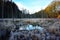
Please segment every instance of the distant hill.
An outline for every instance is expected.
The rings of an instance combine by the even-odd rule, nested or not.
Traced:
[[[48,18],[48,16],[45,11],[46,10],[41,10],[35,13],[34,14],[35,17],[38,18]]]

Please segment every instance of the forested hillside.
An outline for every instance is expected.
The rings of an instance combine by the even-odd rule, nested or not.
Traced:
[[[43,18],[60,18],[60,1],[53,1],[43,10],[39,11],[35,13],[37,16],[38,18],[39,16],[39,18],[43,16]]]
[[[16,18],[20,16],[21,13],[22,15],[22,11],[19,10],[17,6],[14,2],[7,1],[7,2],[0,1],[0,17],[1,19],[3,15],[3,18],[12,18],[12,17]],[[18,14],[17,15],[17,13],[18,13]]]
[[[45,11],[48,15],[50,18],[58,18],[56,17],[60,18],[58,17],[60,14],[60,1],[54,1],[49,5],[47,6],[49,7],[46,7]]]

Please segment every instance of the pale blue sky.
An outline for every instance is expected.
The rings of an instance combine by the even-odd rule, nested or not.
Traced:
[[[45,9],[53,0],[13,0],[18,6],[20,10],[25,9],[29,10],[31,12],[29,13],[33,13],[41,10],[41,9]]]

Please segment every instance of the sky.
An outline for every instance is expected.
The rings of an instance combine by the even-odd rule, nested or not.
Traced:
[[[26,9],[29,10],[30,14],[34,13],[46,8],[53,0],[13,0],[13,3],[14,1],[20,10]]]

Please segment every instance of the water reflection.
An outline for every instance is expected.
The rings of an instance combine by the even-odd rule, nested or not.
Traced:
[[[32,30],[37,29],[41,31],[45,28],[43,28],[37,25],[35,26],[29,24],[27,25],[25,26],[27,27],[20,27],[19,30]]]

